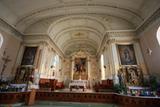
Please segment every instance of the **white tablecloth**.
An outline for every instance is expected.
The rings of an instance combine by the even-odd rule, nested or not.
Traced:
[[[10,84],[10,86],[19,88],[24,87],[28,86],[26,85],[28,84]]]
[[[71,86],[77,86],[75,87],[82,86],[85,88],[86,88],[87,81],[85,80],[72,80],[69,84],[69,88],[71,88]]]

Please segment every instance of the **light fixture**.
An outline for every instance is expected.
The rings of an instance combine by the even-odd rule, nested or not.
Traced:
[[[146,48],[146,52],[149,56],[150,55],[152,54],[152,50],[150,48]]]

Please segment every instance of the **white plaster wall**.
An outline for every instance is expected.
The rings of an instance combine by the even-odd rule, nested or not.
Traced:
[[[160,18],[153,23],[147,28],[139,35],[138,35],[140,39],[141,46],[143,53],[143,55],[145,59],[148,69],[150,73],[150,74],[155,75],[160,78],[160,45],[159,45],[157,40],[156,35],[158,28],[160,25]],[[152,54],[151,55],[147,54],[146,49],[149,48],[152,50]]]
[[[71,71],[72,73],[71,66],[71,59],[69,58],[65,58],[62,62],[62,71],[63,75],[62,78],[64,82],[66,88],[67,87],[69,86],[69,83],[71,79]]]
[[[97,82],[101,80],[101,73],[99,69],[99,66],[98,61],[96,57],[91,57],[90,60],[90,79],[89,77],[90,81],[89,80],[90,84],[90,87],[94,87],[92,86],[96,84],[94,83]]]
[[[12,35],[7,33],[0,30],[1,35],[2,33],[3,39],[3,43],[1,48],[0,49],[0,72],[1,72],[3,65],[4,62],[2,60],[2,56],[5,49],[6,53],[6,57],[8,54],[10,60],[11,59],[10,63],[9,61],[6,68],[4,74],[5,79],[13,79],[13,75],[14,77],[13,73],[15,69],[14,67],[15,61],[16,61],[18,52],[20,47],[20,43],[21,41],[19,39],[15,38],[16,37]]]

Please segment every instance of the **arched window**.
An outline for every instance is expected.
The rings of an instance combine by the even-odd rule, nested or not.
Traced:
[[[54,65],[57,66],[59,63],[59,56],[57,54],[55,57]]]
[[[0,49],[3,43],[3,37],[1,33],[0,34]]]
[[[160,26],[157,31],[157,39],[160,46]]]
[[[54,70],[58,70],[59,68],[59,56],[57,55],[55,55],[53,59],[53,63],[52,63],[54,68],[56,69]]]
[[[105,75],[104,64],[104,57],[102,53],[101,55],[101,79],[104,80],[105,79]]]

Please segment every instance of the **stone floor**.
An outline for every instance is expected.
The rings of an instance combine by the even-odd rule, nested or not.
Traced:
[[[35,105],[31,106],[21,106],[24,107],[119,107],[115,104],[110,104],[96,103],[88,103],[74,102],[60,102],[46,101],[37,101]]]
[[[74,92],[87,93],[94,93],[95,91],[91,89],[85,89],[83,92],[83,89],[72,89],[72,91],[69,90],[71,89],[68,88],[63,89],[56,90],[53,92]]]
[[[89,89],[85,89],[83,92],[83,89],[72,89],[72,91],[69,90],[71,89],[68,88],[63,89],[56,90],[53,92],[74,92],[78,93],[76,92],[81,93],[95,93],[95,90]],[[113,90],[109,89],[102,89],[104,90],[99,90],[99,92],[115,92]]]

